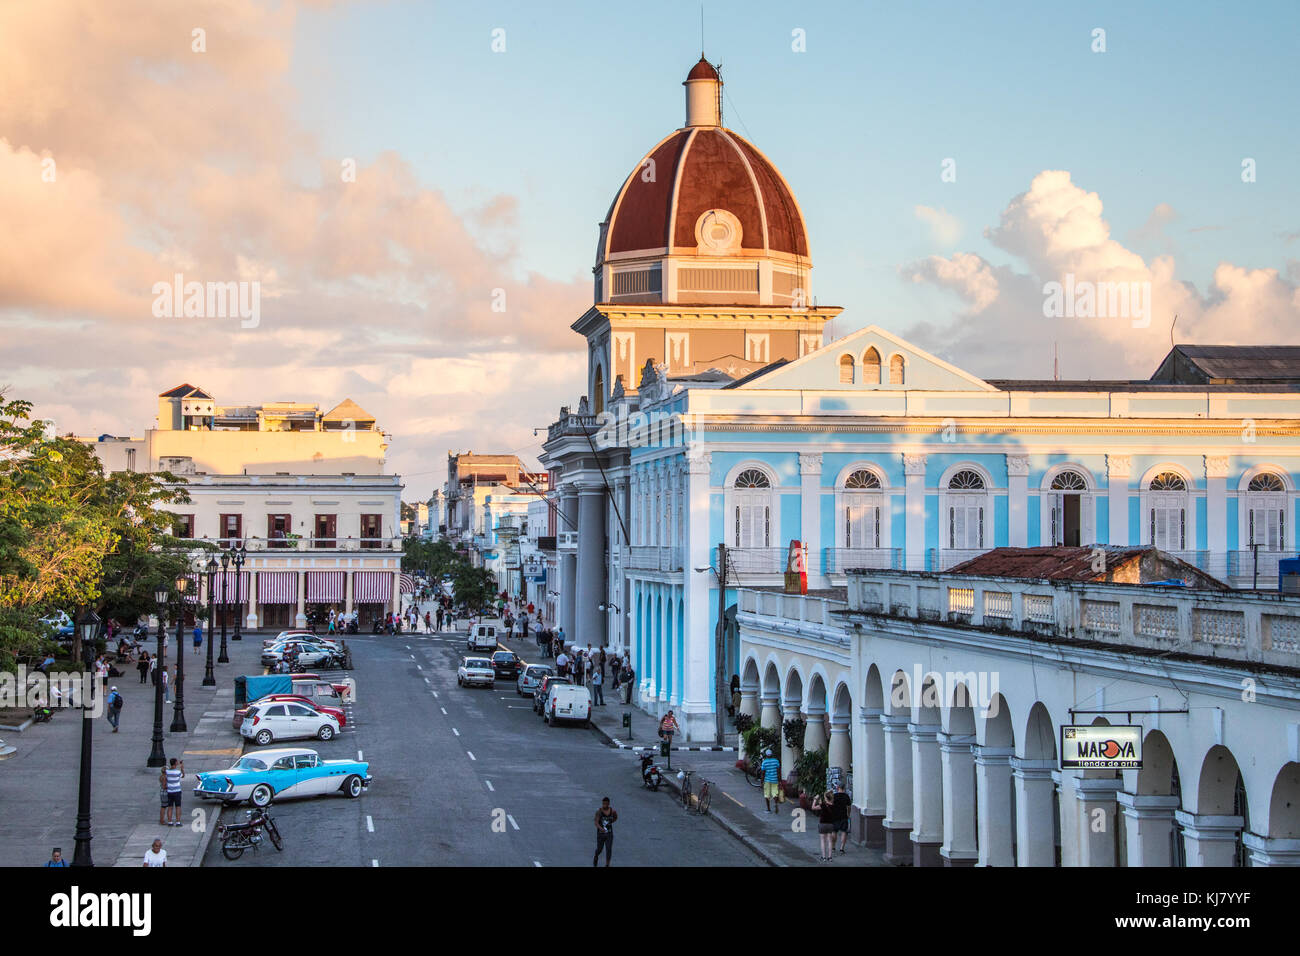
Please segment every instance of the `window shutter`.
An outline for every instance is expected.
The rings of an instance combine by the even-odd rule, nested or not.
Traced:
[[[1096,543],[1096,532],[1095,523],[1096,507],[1095,496],[1088,494],[1082,494],[1080,499],[1081,534],[1080,545],[1091,545]]]

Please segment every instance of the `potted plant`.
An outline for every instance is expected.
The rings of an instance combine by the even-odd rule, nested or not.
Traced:
[[[782,731],[786,743],[794,752],[802,749],[806,725],[806,721],[801,715],[797,714],[783,722]]]
[[[795,772],[800,804],[805,810],[811,810],[812,799],[825,791],[828,765],[828,750],[823,748],[813,751],[805,752],[796,763]]]

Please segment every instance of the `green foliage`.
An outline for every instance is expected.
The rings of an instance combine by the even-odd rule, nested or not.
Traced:
[[[472,567],[468,562],[460,562],[452,570],[452,586],[455,600],[469,608],[472,613],[479,613],[491,606],[497,594],[495,578],[488,569]]]
[[[457,566],[467,562],[455,552],[450,543],[444,540],[428,541],[421,538],[410,537],[403,540],[403,550],[402,569],[406,571],[425,571],[435,586],[444,575],[452,573]]]
[[[737,731],[742,734],[753,726],[754,722],[754,716],[737,711],[733,718]]]
[[[741,733],[746,757],[753,771],[757,773],[764,749],[771,749],[775,755],[779,755],[779,749],[780,739],[778,729],[765,727],[756,724]]]
[[[790,748],[797,751],[802,749],[806,727],[806,721],[802,716],[797,715],[784,721],[782,728],[785,741]]]
[[[825,747],[814,751],[805,752],[796,762],[796,777],[798,789],[811,798],[826,791],[828,759],[828,751]]]

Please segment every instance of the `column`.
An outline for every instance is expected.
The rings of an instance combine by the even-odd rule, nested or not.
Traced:
[[[761,696],[761,711],[759,717],[759,725],[763,727],[780,729],[781,721],[779,706],[779,694],[763,692]]]
[[[1139,541],[1141,536],[1135,536],[1130,542],[1129,517],[1129,481],[1131,470],[1131,457],[1127,455],[1107,455],[1109,530],[1109,545],[1127,545]]]
[[[629,544],[624,533],[630,520],[626,502],[628,486],[628,479],[625,474],[616,478],[614,482],[615,493],[614,500],[617,504],[618,514],[611,507],[610,516],[615,531],[611,539],[611,569],[617,568],[618,572],[609,583],[609,595],[606,602],[611,601],[620,608],[619,612],[609,615],[609,641],[612,646],[620,650],[628,645],[626,632],[629,610],[623,585],[626,575],[627,564],[624,558]],[[617,549],[617,556],[612,554]]]
[[[560,587],[559,606],[559,626],[563,629],[566,641],[572,642],[577,640],[576,602],[577,582],[577,552],[573,551],[559,552]],[[557,522],[557,533],[577,532],[579,517],[578,495],[574,484],[570,483],[561,487],[560,515]]]
[[[1008,542],[1010,547],[1026,547],[1028,543],[1028,480],[1029,460],[1027,456],[1019,455],[1006,455],[1006,462],[1008,477]]]
[[[922,454],[904,454],[906,531],[904,543],[904,567],[908,570],[924,570],[926,561],[925,514],[925,480],[927,456]]]
[[[1100,779],[1076,777],[1074,786],[1078,812],[1079,856],[1078,865],[1088,867],[1117,867],[1115,829],[1117,824],[1116,807],[1116,794],[1122,787],[1122,781],[1117,779]]]
[[[307,580],[307,576],[306,572],[298,572],[296,585],[297,589],[297,613],[295,621],[295,626],[300,629],[306,627],[307,621],[305,611]]]
[[[682,550],[682,577],[684,581],[684,637],[683,708],[688,739],[712,739],[717,729],[713,714],[715,687],[715,666],[725,666],[725,662],[716,662],[716,635],[709,625],[711,614],[716,614],[717,598],[714,575],[710,572],[696,573],[692,569],[717,566],[716,550],[709,536],[711,453],[689,448],[684,460],[684,473],[679,477],[685,484],[683,507]]]
[[[913,866],[939,866],[943,863],[939,852],[943,839],[943,790],[941,753],[938,744],[938,724],[908,724],[912,748],[913,826],[910,836],[913,846]]]
[[[1275,867],[1286,866],[1291,867],[1300,866],[1300,839],[1288,838],[1267,838],[1248,832],[1243,835],[1243,841],[1252,867]]]
[[[1009,867],[1015,865],[1014,845],[1014,822],[1012,818],[1012,773],[1011,769],[1012,747],[973,747],[976,773],[978,816],[978,866]]]
[[[741,703],[739,713],[753,718],[755,724],[761,725],[761,721],[759,709],[759,685],[755,682],[747,682],[742,679],[741,688]],[[739,757],[744,758],[748,756],[744,751],[744,739],[742,735],[738,741],[740,752]]]
[[[605,626],[607,617],[598,607],[606,601],[605,488],[599,483],[584,483],[579,486],[577,578],[576,599],[576,627],[575,638],[581,646],[602,647],[606,642]]]
[[[1056,761],[1012,758],[1012,762],[1017,811],[1017,866],[1055,867],[1055,846],[1052,803],[1055,798],[1055,785],[1051,777]]]
[[[1207,537],[1206,546],[1209,553],[1209,564],[1204,570],[1225,580],[1228,569],[1227,540],[1227,495],[1228,455],[1204,456],[1207,484]],[[1248,527],[1248,523],[1242,523],[1242,527]]]
[[[1240,816],[1194,814],[1183,810],[1176,810],[1175,819],[1182,825],[1187,867],[1230,867],[1234,865],[1237,835],[1244,822]]]
[[[822,546],[820,535],[821,527],[821,480],[823,457],[821,453],[811,453],[799,452],[799,460],[801,499],[801,539],[806,549],[807,561],[808,585],[810,589],[825,588],[827,584],[825,579]]]
[[[1127,867],[1168,867],[1173,865],[1172,846],[1174,816],[1181,799],[1175,796],[1141,795],[1118,791],[1115,798],[1125,817]]]
[[[258,591],[257,586],[258,572],[249,569],[249,582],[247,598],[247,613],[243,628],[251,630],[258,628]]]
[[[974,735],[939,734],[942,772],[943,841],[939,852],[945,866],[974,866],[978,858],[976,839],[976,784],[972,747],[975,742]]]
[[[791,747],[786,740],[783,728],[785,720],[792,719],[800,713],[801,700],[785,697],[782,702],[781,720],[778,726],[781,750],[781,766],[783,777],[787,777],[794,769],[801,751]]]
[[[355,599],[355,589],[354,580],[355,572],[350,569],[345,572],[345,589],[344,593],[345,603],[344,613],[350,615],[354,609]]]
[[[896,865],[913,865],[913,852],[911,833],[913,826],[913,783],[912,750],[909,728],[910,716],[906,714],[882,714],[880,718],[885,744],[886,794],[886,815],[882,823],[885,834],[885,860]]]
[[[855,761],[854,774],[855,799],[858,805],[860,820],[859,838],[867,847],[882,848],[885,844],[885,833],[883,825],[886,815],[886,746],[881,709],[862,707],[859,711],[859,735],[862,758],[860,762]]]
[[[830,734],[828,754],[828,767],[842,767],[846,773],[852,773],[854,769],[851,748],[851,743],[849,731],[850,717],[846,716],[832,716],[830,723]],[[854,774],[856,781],[859,775]]]
[[[395,614],[400,614],[401,610],[401,579],[400,570],[392,572],[392,579],[390,601],[390,609]],[[345,572],[345,589],[348,575]]]
[[[825,727],[826,708],[821,702],[809,703],[805,718],[806,722],[803,751],[810,753],[827,747],[827,737]]]

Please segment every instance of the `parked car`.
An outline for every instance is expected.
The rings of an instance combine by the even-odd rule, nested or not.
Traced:
[[[547,697],[553,686],[571,683],[567,677],[561,677],[557,675],[547,675],[542,681],[534,695],[533,710],[539,714],[543,714]]]
[[[278,664],[291,649],[296,650],[298,663],[303,666],[314,667],[333,664],[339,656],[335,650],[319,644],[295,640],[289,640],[263,650],[261,657],[261,665],[270,667]]]
[[[243,755],[230,768],[220,771],[200,772],[194,791],[199,798],[219,800],[226,805],[235,805],[246,800],[259,807],[265,807],[274,799],[340,793],[352,798],[359,797],[372,781],[367,763],[353,760],[323,760],[314,749],[280,748]]]
[[[484,684],[490,688],[494,686],[495,678],[495,671],[489,658],[464,657],[458,669],[457,675],[458,685],[463,687],[475,684]]]
[[[485,624],[481,623],[471,626],[467,640],[467,649],[471,651],[494,651],[498,648],[497,631],[495,624]]]
[[[543,717],[544,721],[554,726],[559,720],[579,721],[585,726],[590,727],[591,707],[591,694],[584,685],[566,684],[557,684],[547,696]]]
[[[521,660],[511,651],[498,651],[491,656],[492,665],[498,679],[517,680],[519,675]]]
[[[275,638],[263,639],[263,646],[264,650],[289,641],[301,641],[327,647],[337,651],[341,651],[341,643],[336,639],[321,635],[314,635],[309,632],[298,632],[282,632]]]
[[[54,635],[59,638],[71,638],[74,634],[74,625],[72,620],[64,611],[56,610],[49,615],[39,619],[39,623],[43,624],[50,628]]]
[[[292,683],[292,693],[310,696],[315,700],[340,708],[343,703],[354,703],[356,698],[356,683],[354,678],[344,678],[333,680],[326,679],[315,673],[304,672],[291,675]]]
[[[259,702],[250,707],[240,727],[240,734],[263,747],[277,740],[310,738],[315,737],[323,741],[332,740],[339,732],[339,723],[333,716],[318,711],[309,705],[287,702]]]
[[[232,721],[233,729],[238,731],[249,709],[256,704],[283,701],[290,701],[303,704],[334,717],[339,723],[340,728],[346,726],[346,715],[343,709],[330,706],[323,703],[318,703],[308,696],[295,694],[273,694],[262,698],[249,705],[235,710]]]
[[[533,696],[536,692],[544,677],[554,675],[555,671],[553,665],[539,664],[532,664],[524,667],[517,681],[517,692],[519,696]]]

